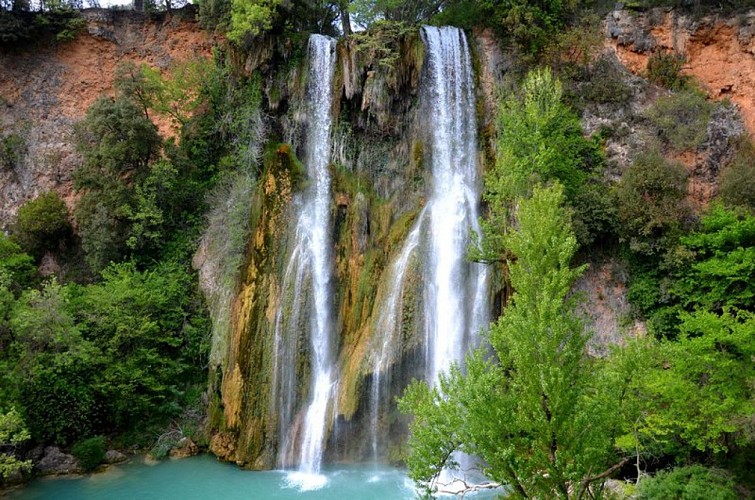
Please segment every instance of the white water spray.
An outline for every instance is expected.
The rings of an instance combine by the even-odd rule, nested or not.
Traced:
[[[294,247],[283,279],[284,300],[276,315],[274,349],[273,400],[279,414],[279,434],[283,440],[279,453],[279,463],[284,466],[297,463],[299,472],[290,478],[305,490],[320,486],[319,474],[332,404],[336,375],[334,365],[334,335],[332,278],[333,264],[331,233],[331,180],[329,170],[331,146],[333,80],[335,64],[335,40],[319,35],[312,35],[309,40],[309,69],[307,93],[308,104],[305,165],[308,173],[309,184],[298,203],[299,208]],[[309,336],[310,390],[301,417],[300,426],[295,425],[296,388],[299,382],[295,379],[296,342],[297,334],[305,330]]]

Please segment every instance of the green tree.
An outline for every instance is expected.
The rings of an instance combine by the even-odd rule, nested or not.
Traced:
[[[25,251],[39,259],[48,251],[55,251],[70,238],[73,232],[66,205],[56,192],[49,192],[39,196],[33,200],[26,202],[19,210],[13,229],[13,238]]]
[[[453,452],[459,450],[479,456],[485,465],[484,472],[489,478],[508,485],[516,495],[527,498],[579,498],[629,459],[617,459],[614,450],[615,438],[621,434],[625,388],[632,381],[630,375],[611,388],[601,383],[599,361],[590,359],[585,351],[588,337],[574,311],[574,302],[569,296],[572,284],[585,268],[569,266],[577,246],[563,202],[563,189],[557,184],[551,188],[535,187],[531,198],[520,200],[517,212],[518,226],[503,241],[517,259],[509,262],[510,280],[516,292],[500,319],[491,327],[490,338],[497,360],[487,359],[483,350],[468,358],[466,376],[457,366],[433,389],[418,381],[411,385],[400,402],[400,409],[414,414],[408,464],[411,478],[426,484],[450,462]]]
[[[32,466],[31,460],[22,461],[15,456],[15,452],[20,445],[29,440],[31,436],[26,428],[21,415],[15,408],[11,408],[8,412],[0,412],[0,484],[5,480],[10,478],[22,471],[30,471]]]
[[[600,156],[594,144],[584,138],[578,117],[563,101],[563,89],[559,80],[547,69],[532,71],[526,76],[520,90],[504,100],[499,111],[497,128],[498,134],[496,164],[485,175],[485,190],[483,196],[490,206],[491,218],[483,223],[485,251],[488,259],[498,259],[503,249],[501,239],[509,228],[511,211],[518,197],[526,196],[538,182],[546,182],[556,179],[563,185],[567,200],[573,202],[581,191],[591,170],[600,162]],[[580,213],[589,214],[592,202],[601,202],[599,197],[582,196],[579,203]],[[587,232],[591,229],[585,223],[580,226]]]
[[[685,202],[687,173],[682,164],[667,161],[657,149],[639,154],[631,166],[625,173],[617,189],[618,209],[620,224],[619,231],[621,239],[629,244],[630,249],[634,252],[646,256],[662,256],[673,248],[689,218],[689,209]]]
[[[22,251],[20,247],[9,238],[0,232],[0,273],[5,272],[8,281],[7,285],[12,291],[17,292],[31,285],[34,281],[37,274],[37,270],[32,257]]]
[[[99,270],[109,262],[122,258],[131,227],[129,216],[135,211],[135,186],[140,185],[149,174],[151,162],[157,157],[161,143],[156,127],[144,114],[144,110],[130,99],[124,98],[114,99],[100,98],[89,108],[85,119],[75,127],[77,147],[83,157],[83,162],[74,173],[74,186],[83,193],[76,210],[76,218],[78,222],[87,261],[94,270]]]

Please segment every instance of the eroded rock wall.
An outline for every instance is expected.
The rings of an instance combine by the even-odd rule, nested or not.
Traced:
[[[71,173],[79,160],[72,145],[71,134],[73,124],[83,117],[89,106],[102,94],[112,95],[116,66],[123,61],[132,61],[137,64],[144,63],[164,71],[174,63],[199,57],[208,58],[212,56],[213,38],[201,29],[195,19],[196,9],[190,6],[171,14],[147,15],[130,11],[91,9],[82,12],[87,22],[86,30],[72,41],[53,45],[43,42],[27,47],[0,49],[0,136],[15,134],[24,140],[23,153],[18,164],[9,169],[0,168],[0,228],[9,226],[22,203],[46,191],[57,190],[72,209],[75,196],[72,189]],[[169,121],[158,121],[157,125],[164,136],[173,134]]]

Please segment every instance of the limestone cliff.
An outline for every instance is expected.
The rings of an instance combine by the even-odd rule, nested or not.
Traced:
[[[71,183],[71,174],[78,160],[70,140],[72,124],[83,117],[88,108],[100,94],[112,94],[116,66],[122,61],[132,61],[137,64],[144,63],[164,71],[174,63],[198,57],[211,57],[214,42],[211,36],[200,28],[195,19],[196,10],[190,6],[170,14],[147,15],[130,11],[99,9],[88,9],[82,13],[87,23],[85,31],[72,41],[55,45],[40,42],[32,46],[0,50],[0,137],[16,134],[23,142],[19,161],[10,168],[0,168],[0,228],[8,225],[24,202],[50,190],[57,190],[72,209],[74,200]],[[172,134],[168,121],[158,124],[162,135]]]

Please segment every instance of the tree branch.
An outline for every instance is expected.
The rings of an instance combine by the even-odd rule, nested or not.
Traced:
[[[578,500],[582,498],[585,492],[591,483],[598,480],[606,478],[625,465],[631,461],[632,457],[626,457],[603,472],[597,475],[585,478],[582,481],[579,492],[577,496]]]

